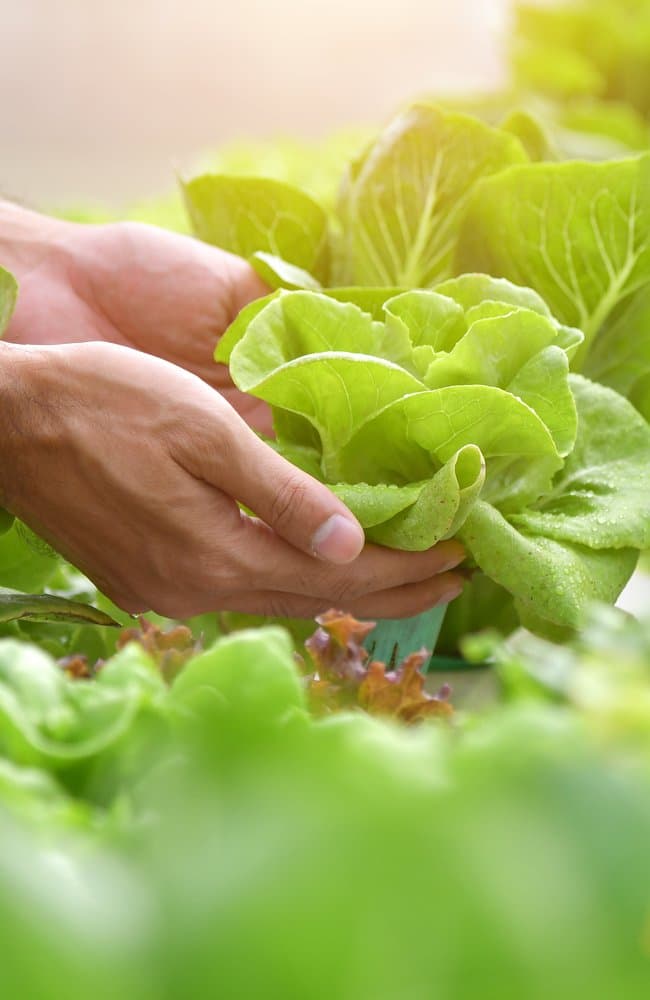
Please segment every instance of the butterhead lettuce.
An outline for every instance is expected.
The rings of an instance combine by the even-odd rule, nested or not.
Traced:
[[[281,291],[253,308],[246,323],[240,319],[219,346],[216,359],[228,363],[235,385],[272,405],[279,452],[329,485],[357,515],[372,542],[408,550],[423,550],[454,535],[463,541],[474,564],[511,597],[521,621],[539,631],[577,626],[590,600],[614,601],[634,570],[639,549],[650,545],[650,428],[630,403],[609,389],[570,373],[570,360],[582,349],[582,333],[555,320],[537,293],[478,273],[447,281],[434,291],[413,290],[388,297],[380,320],[353,304],[309,291]]]

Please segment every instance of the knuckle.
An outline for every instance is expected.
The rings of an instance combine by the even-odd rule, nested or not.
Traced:
[[[216,552],[209,550],[197,554],[188,567],[184,578],[192,581],[197,590],[210,593],[217,600],[221,596],[241,589],[242,581],[236,566],[232,565],[227,552]]]
[[[356,601],[372,594],[378,594],[394,585],[388,575],[370,567],[364,567],[363,573],[348,567],[337,579],[335,585],[335,595],[339,601]]]
[[[336,603],[344,606],[363,597],[368,592],[367,587],[352,575],[346,575],[337,579],[330,589],[330,598]]]
[[[298,617],[301,616],[296,614],[296,609],[292,605],[291,597],[279,594],[270,596],[265,603],[268,609],[266,613],[273,617],[285,618]]]
[[[299,476],[289,476],[279,483],[275,491],[270,510],[270,518],[273,526],[282,526],[299,517],[306,503],[308,492],[308,486]]]
[[[273,617],[307,619],[311,618],[323,611],[323,602],[316,600],[305,599],[283,594],[274,594],[269,596],[266,602],[268,610],[266,613]]]

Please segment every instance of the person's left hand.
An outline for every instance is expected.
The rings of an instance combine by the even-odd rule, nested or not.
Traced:
[[[236,391],[225,368],[212,360],[217,341],[245,304],[269,291],[245,260],[187,237],[136,222],[90,226],[46,220],[48,237],[30,260],[29,254],[13,269],[20,283],[19,303],[5,339],[16,343],[50,345],[74,342],[103,341],[127,346],[172,362],[195,374],[221,392],[251,426],[268,434],[271,430],[270,413],[265,403]],[[42,218],[26,212],[31,221]]]

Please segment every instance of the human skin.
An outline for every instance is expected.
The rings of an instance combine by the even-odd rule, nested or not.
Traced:
[[[132,222],[89,227],[47,218],[0,203],[0,264],[13,272],[21,285],[18,305],[0,350],[0,503],[23,520],[91,578],[118,605],[131,613],[149,609],[177,619],[217,609],[307,618],[334,604],[362,617],[405,617],[458,596],[464,578],[451,571],[465,558],[461,545],[450,540],[425,553],[404,553],[366,544],[356,518],[325,486],[288,463],[252,431],[270,428],[268,409],[234,389],[226,370],[212,361],[215,343],[242,306],[266,290],[246,261],[191,239]],[[238,500],[256,515],[242,513]]]

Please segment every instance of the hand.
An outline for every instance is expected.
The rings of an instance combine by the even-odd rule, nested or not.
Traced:
[[[225,367],[214,362],[213,353],[218,339],[247,302],[269,291],[245,260],[187,237],[137,223],[86,226],[44,218],[10,206],[3,206],[5,219],[0,219],[0,232],[7,216],[23,228],[25,252],[12,262],[11,255],[0,260],[15,273],[21,286],[17,310],[5,339],[16,343],[49,345],[89,341],[104,341],[130,347],[170,361],[200,377],[224,396],[251,426],[271,434],[271,418],[267,404],[235,390]]]
[[[172,618],[184,618],[207,611],[228,610],[307,618],[335,605],[362,617],[406,617],[458,595],[463,584],[461,575],[443,572],[461,562],[464,552],[457,542],[446,542],[425,553],[405,553],[364,545],[362,529],[344,505],[323,485],[286,462],[252,432],[232,407],[202,380],[167,362],[114,345],[92,343],[43,348],[0,345],[0,503],[25,521],[83,571],[119,606],[133,613],[150,609]],[[253,510],[261,520],[241,513],[236,500]]]

